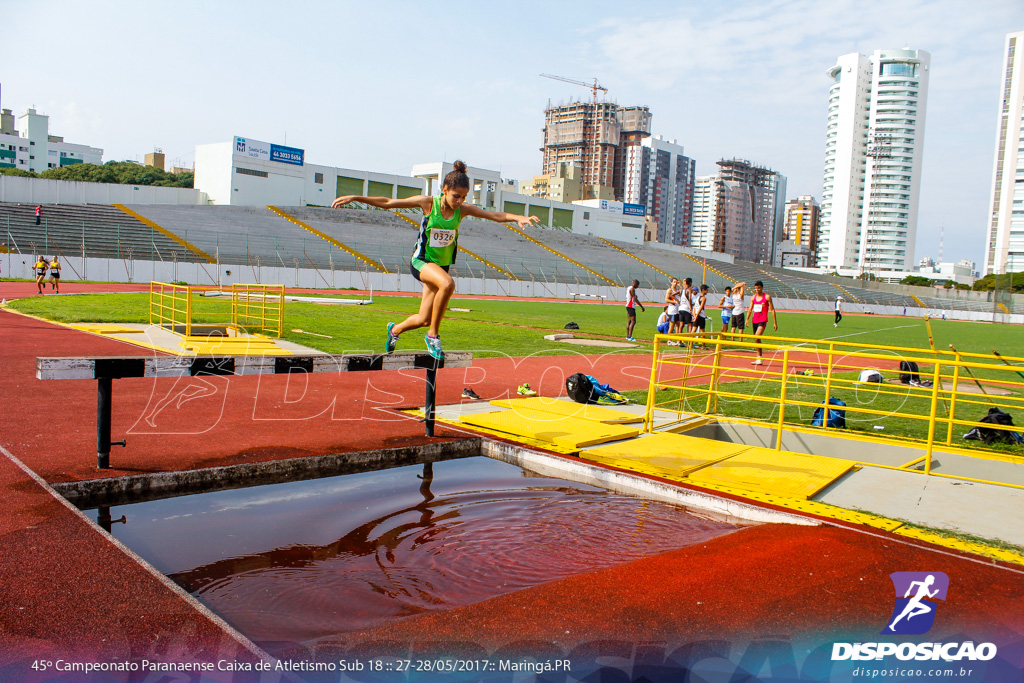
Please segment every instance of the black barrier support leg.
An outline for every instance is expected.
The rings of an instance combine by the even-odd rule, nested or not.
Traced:
[[[111,429],[112,378],[107,377],[97,378],[98,384],[97,423],[97,466],[100,470],[109,468],[109,456],[111,445],[110,439]]]
[[[97,412],[97,466],[100,470],[109,468],[109,454],[112,445],[126,446],[126,440],[111,443],[112,386],[112,377],[98,377]]]
[[[435,406],[436,398],[436,364],[427,368],[426,373],[426,388],[425,411],[426,437],[434,437]]]

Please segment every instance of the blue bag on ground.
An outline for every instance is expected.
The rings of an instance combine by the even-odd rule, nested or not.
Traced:
[[[846,428],[845,410],[830,408],[827,423],[827,427],[834,428]],[[812,426],[823,426],[824,411],[824,407],[820,407],[814,410],[812,421]],[[831,396],[828,401],[829,405],[846,406],[845,402],[840,399]]]
[[[585,375],[592,385],[592,400],[598,404],[607,405],[619,405],[628,403],[628,399],[620,394],[613,388],[609,385],[600,383],[597,379],[589,375]]]

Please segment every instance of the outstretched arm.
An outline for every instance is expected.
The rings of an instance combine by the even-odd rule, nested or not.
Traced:
[[[525,216],[504,212],[492,212],[472,205],[464,204],[461,208],[463,215],[490,220],[496,222],[504,223],[509,222],[515,222],[521,227],[526,227],[541,222],[536,216]]]
[[[349,195],[336,198],[330,207],[334,208],[339,208],[353,202],[359,202],[383,209],[419,208],[428,214],[432,208],[432,198],[421,195],[411,197],[404,199],[393,199],[382,197],[376,197]]]

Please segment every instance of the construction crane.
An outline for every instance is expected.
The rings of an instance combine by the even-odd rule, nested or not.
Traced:
[[[607,93],[608,89],[600,85],[595,77],[592,83],[549,74],[540,74],[540,76],[589,88],[592,90],[593,102],[596,105],[599,90]]]

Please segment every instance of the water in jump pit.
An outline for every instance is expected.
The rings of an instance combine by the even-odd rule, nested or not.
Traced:
[[[701,542],[737,529],[731,524],[698,517],[675,506],[612,493],[592,486],[543,476],[483,456],[348,475],[193,495],[116,507],[111,512],[113,519],[127,518],[125,524],[113,524],[112,534],[271,653],[293,644],[311,645],[324,638],[377,626],[424,612],[454,608],[568,576],[596,570]]]

